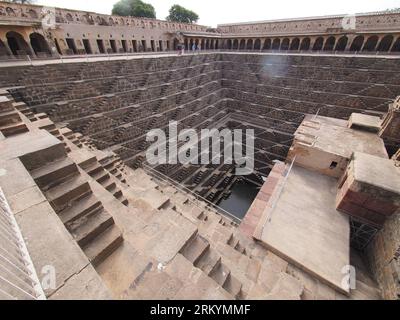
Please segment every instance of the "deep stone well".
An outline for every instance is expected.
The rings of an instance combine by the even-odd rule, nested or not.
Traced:
[[[318,128],[340,124],[341,130],[350,136],[369,136],[373,133],[356,134],[347,127],[347,121],[354,112],[383,117],[389,105],[400,91],[400,65],[397,57],[386,57],[211,53],[197,55],[135,58],[120,60],[1,68],[0,87],[7,87],[1,104],[14,114],[9,123],[8,112],[1,130],[26,142],[22,132],[44,129],[64,142],[57,147],[66,149],[46,168],[46,161],[37,167],[24,166],[59,218],[85,254],[85,259],[93,264],[115,298],[169,297],[220,298],[340,298],[343,291],[326,287],[323,281],[313,275],[310,281],[305,280],[308,275],[298,266],[279,258],[252,239],[252,232],[243,235],[234,221],[221,217],[214,210],[195,207],[194,193],[216,204],[228,195],[237,178],[233,173],[235,165],[161,165],[147,168],[145,152],[149,144],[145,133],[154,128],[166,129],[170,120],[179,121],[179,129],[192,128],[199,130],[205,128],[254,129],[256,134],[255,149],[255,173],[244,178],[265,190],[264,177],[274,181],[275,176],[268,177],[277,160],[285,161],[300,125],[316,119],[321,122]],[[393,260],[379,259],[378,239],[383,238],[390,243],[390,249],[384,249],[392,255],[398,238],[391,230],[393,224],[388,219],[369,250],[372,266],[386,297],[394,297],[392,288],[394,284],[384,266]],[[371,298],[379,296],[372,279],[366,290],[348,292],[351,298]],[[343,246],[343,260],[356,264],[357,259],[349,256],[349,246]],[[150,177],[151,169],[171,180],[171,184]],[[261,192],[251,208],[255,209],[270,194]],[[143,274],[144,282],[135,289],[126,287]],[[391,140],[387,145],[390,156],[398,147],[398,141]],[[380,155],[388,156],[381,140],[375,134]],[[80,218],[88,214],[92,217],[82,227]],[[351,150],[345,150],[343,164],[351,158]],[[177,185],[189,189],[192,193],[178,193]],[[166,268],[161,277],[157,273],[159,262]],[[205,289],[194,297],[190,291],[199,287]],[[151,283],[169,283],[162,290]],[[133,263],[135,267],[126,274],[126,266]],[[360,268],[361,275],[368,274],[365,268]],[[190,277],[191,271],[199,275],[195,279]],[[341,280],[335,275],[335,286]],[[66,213],[68,203],[74,205]],[[335,209],[333,203],[328,213]]]
[[[253,55],[212,53],[194,56],[134,59],[125,61],[81,63],[32,67],[4,68],[0,82],[4,86],[19,86],[11,91],[16,100],[25,102],[34,112],[46,112],[53,121],[67,123],[70,128],[88,137],[99,149],[110,148],[130,166],[137,167],[143,162],[145,151],[149,143],[145,141],[145,134],[152,128],[166,128],[170,120],[179,120],[179,128],[194,128],[198,130],[212,126],[216,128],[250,128],[256,130],[255,157],[256,173],[247,178],[259,186],[268,174],[274,159],[284,160],[292,142],[294,133],[307,113],[343,119],[347,119],[354,112],[362,112],[375,115],[383,115],[399,90],[400,84],[398,59],[393,58],[277,55]],[[233,171],[233,166],[167,166],[159,165],[156,169],[211,201],[217,202],[225,196],[224,188],[232,183],[232,179],[221,179]]]

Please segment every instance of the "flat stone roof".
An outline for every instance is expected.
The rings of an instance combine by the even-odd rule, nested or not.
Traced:
[[[313,142],[312,147],[329,153],[334,154],[350,159],[353,151],[366,153],[384,158],[389,158],[383,141],[376,133],[374,133],[347,128],[347,121],[341,120],[330,120],[324,117],[318,117],[314,119],[308,115],[296,132],[296,138],[303,136]]]
[[[365,183],[400,195],[400,168],[395,166],[394,160],[386,159],[359,152],[355,152],[353,156],[354,160],[354,176],[357,181]]]
[[[300,267],[346,295],[349,291],[342,287],[343,267],[350,264],[350,227],[349,218],[335,209],[336,188],[337,180],[332,178],[294,165],[282,189],[279,187],[272,199],[265,208],[253,237],[259,240],[270,250]]]

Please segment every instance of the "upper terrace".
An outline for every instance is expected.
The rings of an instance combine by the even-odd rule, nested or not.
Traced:
[[[145,29],[152,29],[156,28],[171,32],[182,30],[201,31],[206,31],[207,27],[194,24],[179,23],[169,22],[164,20],[145,18],[125,17],[101,14],[93,12],[89,12],[60,8],[55,8],[37,5],[27,4],[17,4],[0,1],[0,18],[1,24],[13,23],[15,21],[30,23],[40,24],[47,14],[55,12],[55,22],[58,24],[72,24],[98,26],[114,26],[112,27],[122,26],[139,27]]]
[[[319,35],[323,34],[342,33],[354,32],[355,33],[389,33],[399,32],[400,12],[392,13],[376,12],[374,13],[368,13],[349,15],[344,15],[322,16],[287,19],[281,19],[261,21],[232,23],[218,25],[218,29],[223,35],[228,34],[232,36],[265,35],[270,36],[310,35],[315,34]]]
[[[328,52],[357,54],[361,53],[398,54],[400,50],[400,13],[376,13],[347,16],[343,15],[241,23],[221,25],[216,29],[194,24],[177,23],[153,19],[113,16],[87,12],[39,6],[14,4],[0,2],[0,59],[27,58],[34,59],[73,55],[113,54],[144,52],[160,52],[176,50],[183,44],[188,51],[195,45],[203,50],[266,51],[281,52]]]

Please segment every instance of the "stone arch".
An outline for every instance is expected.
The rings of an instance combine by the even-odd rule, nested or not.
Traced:
[[[2,6],[0,6],[0,16],[5,15],[6,15],[6,11],[4,7]]]
[[[335,46],[336,40],[337,39],[333,36],[331,36],[326,40],[323,50],[326,51],[333,51]]]
[[[282,41],[280,50],[281,49],[282,50],[287,50],[289,49],[290,41],[288,38],[284,38]]]
[[[113,19],[111,16],[108,20],[108,22],[110,26],[114,26],[114,24],[115,24]]]
[[[291,42],[289,49],[292,50],[298,50],[300,46],[300,42],[299,38],[294,38]]]
[[[384,52],[385,52],[389,51],[393,42],[393,38],[394,39],[392,35],[386,35],[386,36],[382,38],[378,46],[377,51]]]
[[[345,51],[346,48],[348,43],[348,38],[347,36],[344,36],[340,37],[336,44],[335,50],[338,51]]]
[[[10,49],[14,55],[21,55],[19,54],[25,55],[23,54],[33,55],[33,54],[28,44],[25,40],[22,35],[16,32],[12,31],[11,31],[6,34],[8,45]]]
[[[398,37],[393,46],[391,52],[400,52],[400,37]]]
[[[239,48],[239,44],[238,39],[235,39],[233,42],[233,47],[231,47],[235,50],[237,50]]]
[[[379,39],[378,36],[370,36],[366,41],[362,50],[365,51],[375,51],[377,44]]]
[[[300,50],[309,50],[310,48],[311,41],[310,38],[306,38],[302,39],[300,46]]]
[[[314,51],[318,51],[323,49],[324,39],[323,37],[318,37],[316,40],[312,49]]]
[[[38,33],[33,33],[29,35],[30,39],[31,46],[37,56],[40,53],[44,53],[51,54],[51,51],[47,42],[43,35],[42,35]]]
[[[214,49],[218,50],[219,48],[219,40],[216,40],[214,45]]]
[[[279,50],[281,41],[279,38],[275,38],[272,43],[272,50]]]
[[[245,38],[244,40],[243,38],[240,42],[239,49],[241,50],[245,50],[246,44]]]
[[[269,50],[271,49],[271,45],[272,45],[271,39],[265,39],[263,47],[263,50]]]
[[[260,50],[261,48],[261,41],[260,39],[256,39],[254,43],[254,50]]]
[[[351,45],[350,50],[351,51],[360,51],[362,49],[364,41],[364,36],[360,36],[362,35],[355,37]]]
[[[228,39],[227,42],[227,49],[231,50],[233,46],[232,40],[230,39]]]
[[[205,49],[208,50],[210,49],[210,41],[208,38],[205,43]]]
[[[253,48],[253,41],[254,40],[250,39],[247,41],[246,50],[252,50]]]

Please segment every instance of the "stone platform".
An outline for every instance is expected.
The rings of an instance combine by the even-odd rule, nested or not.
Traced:
[[[307,170],[298,166],[294,166],[291,171],[282,189],[277,187],[272,198],[275,203],[270,202],[264,211],[253,236],[260,241],[271,251],[312,274],[316,277],[344,294],[349,294],[348,290],[342,288],[341,284],[343,277],[342,271],[343,267],[350,264],[350,252],[349,245],[350,229],[348,217],[335,210],[336,184],[336,179]],[[281,194],[275,194],[281,190]]]

